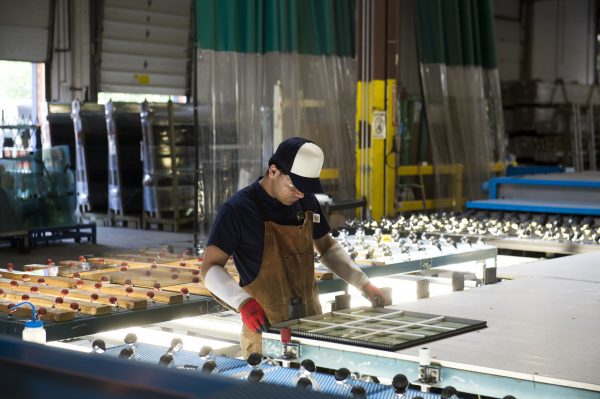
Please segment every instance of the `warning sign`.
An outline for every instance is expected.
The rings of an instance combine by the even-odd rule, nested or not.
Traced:
[[[373,134],[373,138],[378,139],[386,139],[386,111],[374,111],[373,114],[372,124],[371,125]]]

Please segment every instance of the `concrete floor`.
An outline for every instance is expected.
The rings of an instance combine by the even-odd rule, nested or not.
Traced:
[[[159,231],[141,230],[118,227],[97,227],[97,243],[93,244],[88,242],[76,243],[72,240],[54,241],[47,244],[39,243],[26,254],[21,254],[16,248],[11,248],[5,243],[0,243],[0,268],[4,268],[8,262],[12,262],[18,270],[25,264],[45,264],[49,258],[56,261],[65,260],[75,260],[82,256],[106,256],[111,253],[120,252],[137,252],[141,249],[152,248],[159,248],[164,251],[171,249],[179,253],[185,249],[193,247],[194,235],[190,233],[178,233]],[[205,237],[199,236],[201,242],[205,242]]]

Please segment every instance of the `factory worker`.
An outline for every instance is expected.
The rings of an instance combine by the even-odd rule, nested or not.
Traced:
[[[269,324],[322,313],[314,274],[314,247],[321,256],[321,262],[342,279],[357,288],[373,303],[382,303],[384,295],[354,263],[339,243],[332,238],[329,225],[314,194],[323,191],[319,178],[324,156],[321,148],[312,142],[300,137],[293,137],[282,142],[270,159],[266,175],[235,194],[221,206],[211,230],[203,257],[202,272],[206,288],[219,300],[240,313],[243,323],[241,342],[242,353],[245,358],[252,352],[262,353],[261,332],[268,328]],[[240,280],[239,285],[223,267],[232,255]]]

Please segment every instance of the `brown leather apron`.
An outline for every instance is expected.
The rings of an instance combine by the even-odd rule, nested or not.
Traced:
[[[288,320],[288,310],[291,300],[295,298],[303,303],[306,308],[306,317],[322,313],[319,299],[319,295],[314,274],[313,223],[313,213],[306,210],[303,224],[299,226],[289,225],[280,225],[270,221],[265,221],[265,230],[263,256],[258,275],[255,280],[243,287],[263,308],[271,324],[277,323]],[[243,325],[240,343],[243,357],[246,358],[252,352],[262,353],[262,336]],[[256,198],[264,218],[264,211],[262,203]]]

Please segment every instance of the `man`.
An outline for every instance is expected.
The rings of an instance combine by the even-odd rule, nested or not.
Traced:
[[[220,208],[211,230],[203,258],[202,271],[205,285],[214,296],[241,314],[243,324],[241,340],[242,355],[246,357],[253,352],[262,353],[261,331],[266,331],[269,324],[296,318],[320,314],[321,310],[314,273],[314,247],[320,253],[322,263],[347,282],[360,290],[372,303],[382,303],[384,295],[354,263],[342,247],[331,237],[328,223],[314,194],[323,191],[319,178],[324,156],[322,150],[315,144],[303,138],[293,137],[282,142],[269,161],[267,174],[234,195]],[[240,279],[240,285],[236,283],[223,267],[232,254]]]

